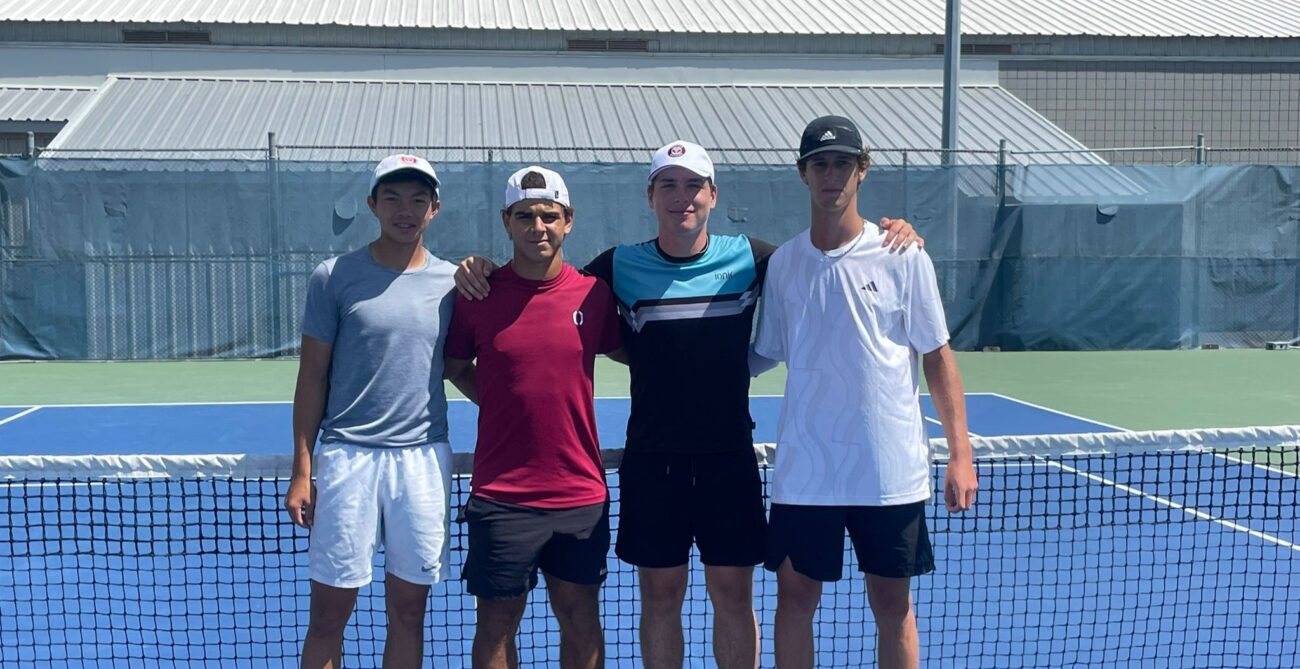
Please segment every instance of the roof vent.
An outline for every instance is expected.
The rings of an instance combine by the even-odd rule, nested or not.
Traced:
[[[1012,45],[1008,44],[963,43],[961,46],[961,55],[1012,55],[1013,51]],[[942,43],[936,43],[934,53],[941,55],[945,52],[945,45]]]
[[[645,39],[568,39],[566,48],[571,51],[598,52],[650,52],[650,41]]]
[[[211,43],[209,30],[123,30],[123,42],[130,44],[207,44]]]

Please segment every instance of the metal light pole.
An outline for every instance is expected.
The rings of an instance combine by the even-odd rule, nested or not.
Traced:
[[[960,0],[946,0],[946,25],[944,59],[944,84],[942,142],[942,164],[947,165],[955,162],[958,139],[959,78],[961,43],[960,14]]]

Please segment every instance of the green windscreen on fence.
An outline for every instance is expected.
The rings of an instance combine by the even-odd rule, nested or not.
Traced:
[[[889,165],[870,168],[860,200],[865,217],[905,217],[919,229],[936,266],[955,348],[1026,349],[1190,348],[1205,344],[1248,346],[1295,337],[1300,325],[1300,167],[1244,166],[977,165],[952,167]],[[0,161],[0,358],[116,359],[235,358],[284,355],[295,352],[306,278],[318,261],[367,244],[378,230],[364,199],[371,162],[156,160],[41,158]],[[566,258],[580,265],[612,245],[653,238],[657,226],[646,202],[643,164],[551,163],[566,177],[576,208],[575,228],[565,245]],[[505,179],[520,162],[441,162],[443,208],[426,235],[426,246],[451,261],[475,253],[503,260],[510,251],[498,215]],[[708,224],[718,234],[748,234],[777,244],[790,238],[808,225],[808,194],[793,165],[725,164],[718,171],[719,200]]]

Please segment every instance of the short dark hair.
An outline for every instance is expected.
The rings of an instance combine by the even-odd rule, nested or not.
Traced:
[[[400,183],[418,183],[426,187],[434,200],[438,200],[438,191],[436,186],[432,180],[426,175],[416,171],[407,169],[409,170],[402,170],[391,173],[379,179],[370,194],[371,199],[375,198],[378,188],[382,185],[390,185]]]
[[[541,174],[534,171],[530,171],[521,178],[520,187],[524,189],[545,189],[547,186],[545,177]]]
[[[870,163],[870,147],[864,147],[861,152],[856,157],[858,165],[858,169],[866,169]],[[797,160],[796,165],[801,174],[805,169],[808,162],[818,153],[813,155]]]

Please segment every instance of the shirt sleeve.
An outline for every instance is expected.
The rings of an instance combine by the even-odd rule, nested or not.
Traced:
[[[475,359],[477,349],[471,321],[472,315],[471,303],[457,293],[452,311],[444,352],[445,357],[461,360]]]
[[[909,343],[913,349],[923,354],[937,350],[949,341],[949,336],[942,301],[932,260],[924,250],[910,252],[908,294],[904,311],[904,324]]]
[[[612,292],[609,286],[599,279],[592,293],[601,302],[601,335],[597,353],[602,354],[617,350],[623,347],[623,335],[617,308]]]
[[[761,282],[765,277],[770,257],[775,251],[777,247],[768,242],[751,237],[747,237],[750,243],[755,265],[756,275]]]
[[[763,285],[762,296],[758,307],[759,315],[754,350],[758,355],[775,361],[787,361],[786,340],[786,320],[779,290],[780,277],[778,264],[769,261],[769,266]]]
[[[339,323],[339,311],[336,299],[331,290],[329,284],[331,273],[329,264],[323,261],[314,269],[309,278],[302,327],[302,334],[332,345],[337,334]]]
[[[612,288],[614,284],[614,271],[613,271],[615,248],[610,248],[596,257],[581,270],[583,274],[595,277],[605,282],[608,286]]]

